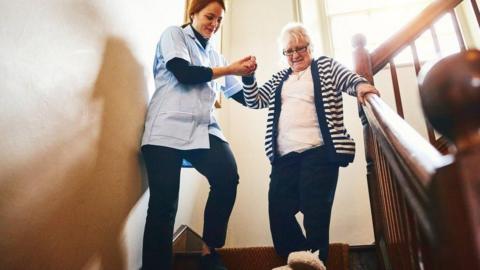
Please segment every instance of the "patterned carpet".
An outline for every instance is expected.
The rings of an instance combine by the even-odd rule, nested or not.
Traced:
[[[229,270],[270,270],[275,267],[281,266],[286,264],[286,261],[277,255],[272,247],[253,247],[249,248],[227,248],[219,250],[219,252],[222,256],[224,262]],[[330,244],[330,254],[329,259],[326,265],[328,270],[348,270],[348,256],[349,246],[345,244]]]

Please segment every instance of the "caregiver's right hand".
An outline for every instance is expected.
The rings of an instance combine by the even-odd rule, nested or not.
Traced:
[[[256,61],[251,59],[255,59],[254,57],[249,55],[230,64],[229,67],[231,74],[239,76],[246,76],[250,74],[255,71],[256,67]]]

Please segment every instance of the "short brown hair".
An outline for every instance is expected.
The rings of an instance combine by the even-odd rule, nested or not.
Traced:
[[[192,21],[192,15],[199,12],[208,5],[213,2],[217,2],[222,7],[225,12],[226,10],[225,4],[223,0],[191,0],[189,4],[188,11],[188,18],[191,23]]]

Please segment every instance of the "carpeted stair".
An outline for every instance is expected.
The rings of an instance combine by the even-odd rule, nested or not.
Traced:
[[[281,266],[286,264],[286,260],[278,256],[272,247],[247,247],[245,248],[228,248],[220,249],[219,251],[225,264],[229,270],[270,270],[276,267]],[[202,242],[201,237],[187,226],[183,225],[177,231],[174,236],[173,246],[175,257],[175,270],[199,270],[200,253]],[[349,270],[349,246],[345,244],[330,244],[329,258],[326,264],[328,270]]]
[[[249,247],[245,248],[228,248],[220,249],[219,251],[225,264],[229,270],[270,270],[276,267],[281,266],[286,264],[286,260],[278,256],[273,248],[274,247]],[[345,244],[330,244],[330,255],[326,265],[328,270],[349,270],[349,246]],[[200,252],[177,252],[175,255],[175,270],[198,270],[199,266]]]
[[[225,264],[229,270],[270,270],[276,267],[281,266],[286,264],[286,261],[277,255],[273,247],[251,247],[247,248],[227,248],[219,250]],[[326,263],[328,270],[348,270],[349,268],[348,262],[349,252],[349,246],[345,244],[330,244],[330,254],[328,262]]]

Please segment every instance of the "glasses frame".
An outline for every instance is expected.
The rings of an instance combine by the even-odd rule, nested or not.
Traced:
[[[301,54],[301,53],[305,53],[308,49],[310,45],[311,44],[307,44],[307,45],[295,49],[283,50],[282,53],[285,56],[289,57],[294,55],[294,53]]]

